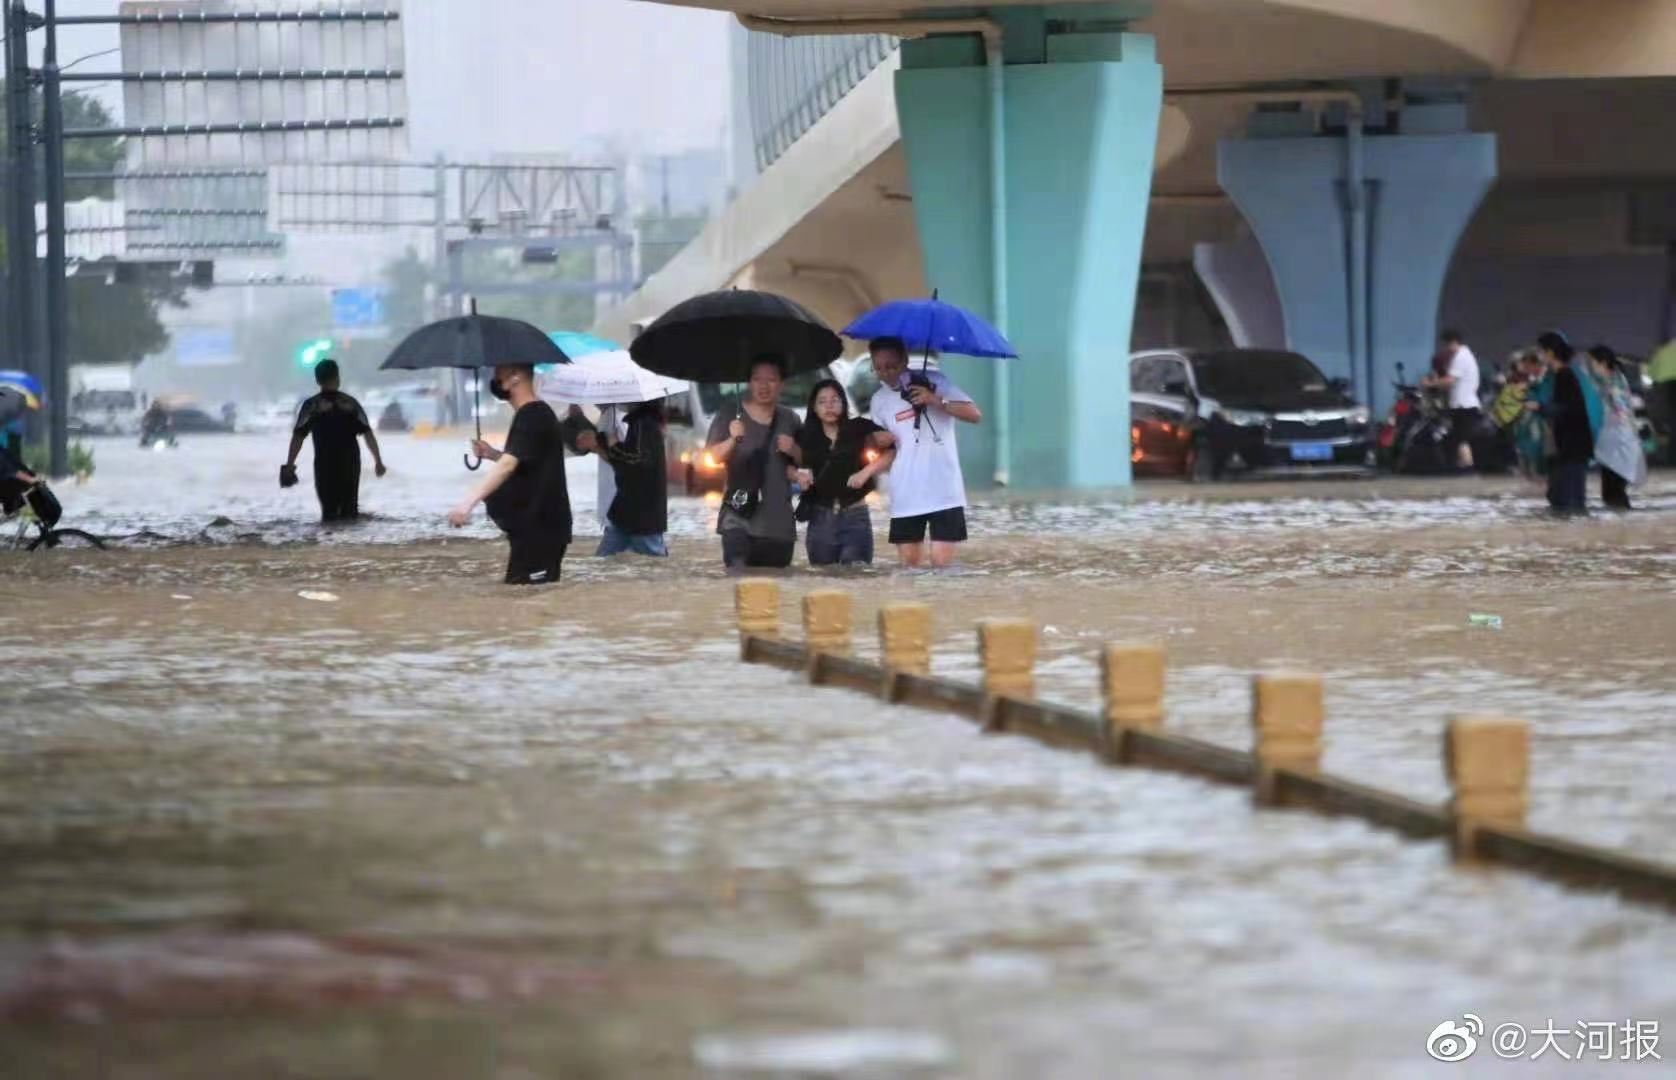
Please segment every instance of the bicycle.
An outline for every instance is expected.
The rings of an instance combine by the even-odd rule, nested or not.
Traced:
[[[32,551],[42,548],[52,549],[60,547],[106,549],[102,539],[83,530],[72,528],[55,528],[63,513],[57,499],[43,482],[37,482],[24,490],[18,498],[0,507],[0,531],[13,528],[11,548]],[[32,526],[38,535],[27,538]]]

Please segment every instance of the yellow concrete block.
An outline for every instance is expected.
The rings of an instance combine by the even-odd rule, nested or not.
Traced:
[[[815,590],[804,595],[802,602],[802,614],[806,645],[809,652],[848,655],[852,644],[852,599],[849,593],[838,590]]]
[[[1256,791],[1258,803],[1273,804],[1277,799],[1274,771],[1282,768],[1297,772],[1312,773],[1319,771],[1322,750],[1321,739],[1324,722],[1324,688],[1320,675],[1301,673],[1276,673],[1255,676],[1253,684],[1254,755],[1257,759]]]
[[[1107,645],[1103,657],[1102,672],[1107,724],[1112,729],[1131,728],[1157,731],[1163,727],[1163,701],[1166,665],[1165,651],[1161,646],[1145,644],[1112,643]]]
[[[932,620],[930,606],[916,602],[885,605],[878,613],[878,626],[883,666],[890,670],[922,674],[929,674]]]
[[[742,636],[777,637],[779,633],[779,587],[776,582],[764,579],[748,579],[737,582],[735,590],[736,613],[739,631]]]
[[[1010,619],[989,619],[979,622],[979,652],[984,671],[984,688],[987,694],[1023,698],[1033,697],[1034,689],[1033,671],[1037,649],[1037,626],[1028,620]]]
[[[1528,725],[1520,719],[1462,715],[1449,718],[1445,739],[1445,770],[1454,792],[1449,806],[1456,819],[1457,851],[1463,855],[1471,855],[1471,833],[1475,827],[1483,825],[1523,828],[1528,807],[1529,754]]]

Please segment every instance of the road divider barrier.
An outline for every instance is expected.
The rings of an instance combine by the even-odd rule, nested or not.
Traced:
[[[1458,864],[1509,866],[1583,888],[1609,889],[1629,898],[1676,908],[1676,867],[1525,830],[1529,776],[1529,731],[1524,720],[1476,715],[1452,716],[1445,730],[1442,762],[1453,794],[1441,807],[1321,772],[1326,717],[1324,683],[1317,673],[1261,673],[1252,679],[1252,749],[1243,751],[1167,731],[1165,706],[1166,658],[1163,647],[1149,643],[1109,643],[1100,655],[1103,708],[1100,714],[1035,700],[1038,628],[1026,619],[989,618],[977,625],[977,648],[984,675],[979,687],[931,675],[932,614],[925,603],[890,603],[877,614],[880,663],[853,657],[853,601],[849,593],[831,588],[811,591],[801,598],[803,642],[780,637],[780,585],[769,579],[745,579],[734,586],[742,661],[804,672],[811,684],[848,688],[876,695],[886,703],[947,712],[969,718],[987,732],[1015,734],[1093,754],[1109,764],[1167,770],[1251,789],[1255,805],[1357,817],[1415,839],[1447,841]]]

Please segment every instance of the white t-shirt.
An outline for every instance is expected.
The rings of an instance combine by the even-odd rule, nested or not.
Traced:
[[[1461,344],[1450,361],[1448,375],[1455,380],[1449,390],[1449,407],[1455,409],[1477,409],[1482,406],[1479,399],[1480,371],[1475,355],[1467,345]]]
[[[916,517],[966,505],[964,483],[958,455],[956,429],[960,422],[938,408],[927,410],[917,431],[914,426],[915,410],[895,387],[881,387],[873,396],[870,407],[871,420],[896,438],[896,456],[888,473],[892,518]],[[971,398],[939,371],[927,371],[934,391],[947,402],[971,402]]]
[[[607,523],[606,516],[615,497],[616,489],[614,469],[602,458],[597,458],[597,510],[602,526]],[[627,439],[627,426],[620,416],[621,411],[615,404],[602,407],[597,428],[603,437],[609,431],[614,431],[618,440]]]

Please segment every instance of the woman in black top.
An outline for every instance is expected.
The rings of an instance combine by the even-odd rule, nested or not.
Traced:
[[[1558,332],[1547,332],[1538,338],[1538,352],[1550,370],[1548,390],[1532,406],[1548,421],[1553,449],[1548,459],[1548,499],[1553,510],[1561,515],[1580,515],[1586,513],[1586,492],[1587,470],[1594,451],[1594,426],[1591,420],[1590,398],[1594,395],[1592,385],[1582,382],[1589,376],[1580,372],[1574,349],[1566,337]]]
[[[808,522],[805,538],[810,565],[871,563],[873,553],[873,530],[865,498],[875,488],[875,476],[889,467],[893,451],[880,452],[870,447],[871,436],[882,429],[864,417],[849,417],[846,397],[838,381],[830,379],[819,381],[811,392],[806,417],[797,439],[802,455],[802,467],[793,472],[804,492],[798,518]]]
[[[596,556],[613,556],[626,551],[653,557],[667,557],[667,475],[665,466],[664,421],[661,400],[627,406],[625,439],[619,440],[609,433],[604,439],[592,432],[582,432],[578,439],[579,450],[599,453],[604,459],[600,467],[613,469],[616,493],[610,505],[598,508],[604,522],[603,535]]]

